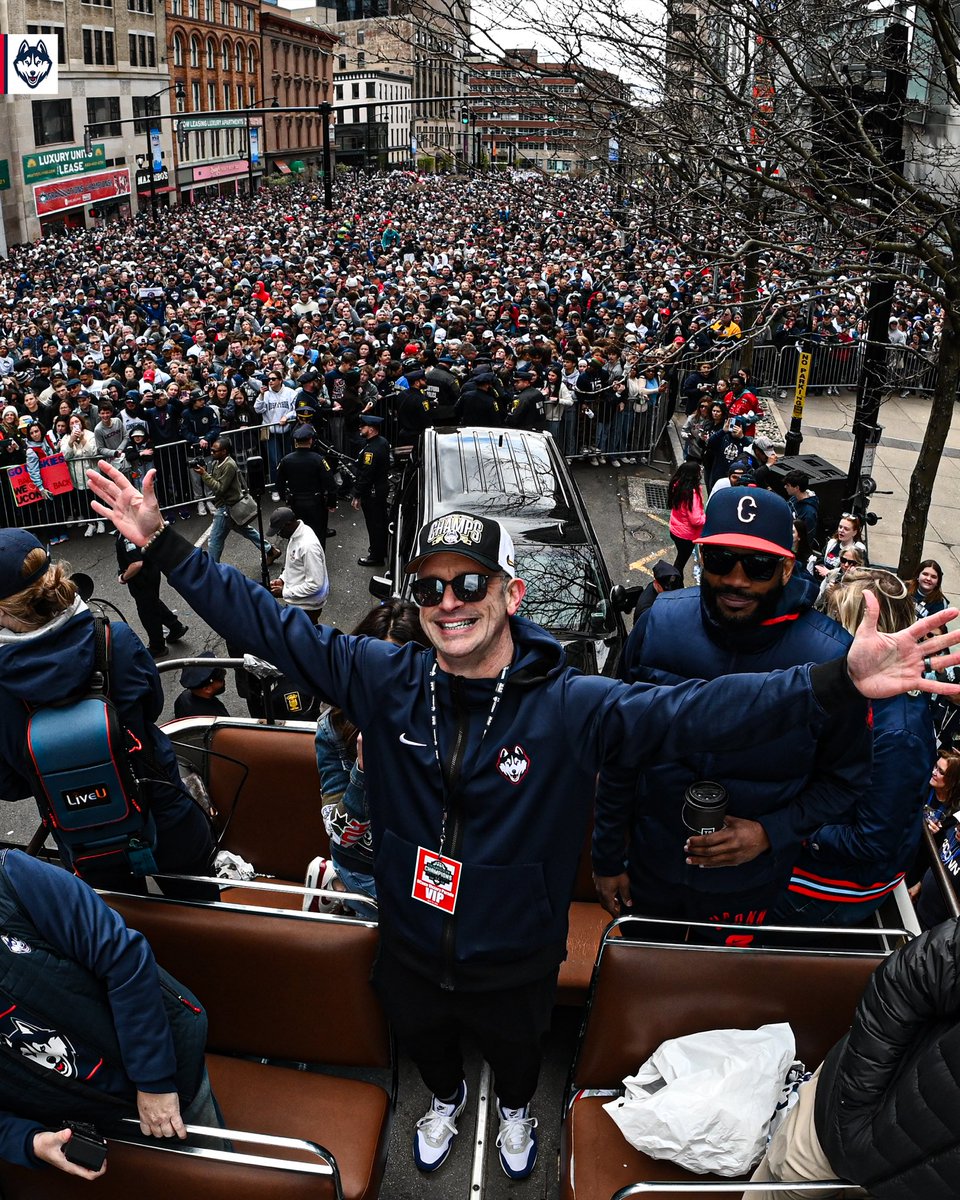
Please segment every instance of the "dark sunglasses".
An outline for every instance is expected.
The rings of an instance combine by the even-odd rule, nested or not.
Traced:
[[[841,558],[839,561],[842,566],[860,566],[858,560],[850,558]]]
[[[468,571],[448,581],[435,577],[422,577],[415,580],[411,586],[411,593],[416,603],[421,607],[434,607],[442,602],[447,586],[451,587],[456,598],[463,602],[471,602],[483,600],[487,593],[489,580],[497,576]]]
[[[738,562],[749,580],[760,582],[772,580],[778,566],[783,560],[781,556],[764,553],[742,552],[717,547],[701,546],[701,556],[704,569],[712,575],[725,576],[731,573]]]

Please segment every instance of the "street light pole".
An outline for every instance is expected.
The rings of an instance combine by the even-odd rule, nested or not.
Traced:
[[[333,206],[332,200],[331,155],[329,124],[333,109],[332,103],[325,101],[317,105],[322,124],[322,149],[324,184],[324,206],[327,211],[331,210]]]

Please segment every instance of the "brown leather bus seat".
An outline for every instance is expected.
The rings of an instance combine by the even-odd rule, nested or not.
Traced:
[[[561,965],[558,980],[557,1003],[565,1005],[580,1005],[586,1001],[592,973],[603,933],[612,920],[599,903],[593,881],[591,855],[593,825],[592,818],[588,823],[581,849],[573,895],[569,910],[569,929],[567,943],[567,957]]]
[[[820,1063],[831,1046],[846,1032],[868,978],[881,959],[870,954],[827,954],[726,947],[715,949],[633,942],[617,937],[604,940],[573,1072],[572,1092],[585,1088],[616,1089],[667,1039],[716,1028],[754,1028],[767,1023],[789,1021],[797,1038],[797,1056],[812,1070]],[[688,1181],[714,1176],[696,1176],[667,1162],[653,1160],[631,1147],[602,1106],[610,1097],[587,1097],[574,1103],[565,1118],[561,1138],[561,1200],[607,1200],[623,1187],[638,1181]],[[707,1200],[709,1193],[686,1193]]]
[[[373,1200],[378,1194],[385,1163],[391,1113],[390,1096],[380,1084],[321,1072],[318,1067],[368,1068],[390,1082],[391,1046],[385,1018],[368,980],[377,942],[376,929],[336,920],[273,915],[134,897],[108,896],[109,903],[147,937],[159,962],[200,998],[209,1013],[208,1064],[213,1086],[229,1128],[309,1140],[327,1149],[337,1161],[345,1199]],[[94,1185],[101,1200],[308,1200],[335,1200],[331,1178],[247,1165],[222,1163],[196,1156],[110,1143],[107,1174]],[[51,1200],[78,1195],[90,1185],[54,1171],[32,1172],[0,1166],[0,1188],[6,1200]],[[250,1061],[260,1058],[311,1065],[309,1070]],[[292,1152],[257,1148],[254,1152],[289,1159]]]
[[[262,726],[218,724],[212,727],[208,765],[208,791],[218,814],[216,823],[222,849],[232,851],[252,863],[259,873],[302,885],[307,865],[316,856],[329,854],[329,843],[322,823],[320,786],[312,731]]]

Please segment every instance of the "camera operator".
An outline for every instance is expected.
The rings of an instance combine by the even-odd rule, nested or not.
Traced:
[[[256,528],[250,523],[241,525],[232,520],[230,509],[242,499],[243,490],[236,462],[231,456],[232,446],[226,438],[217,438],[209,448],[213,464],[209,471],[202,461],[194,462],[192,469],[213,495],[214,514],[207,550],[214,562],[219,562],[227,536],[233,530],[250,541],[260,550],[264,545]],[[267,543],[266,548],[268,566],[280,556],[280,550]]]

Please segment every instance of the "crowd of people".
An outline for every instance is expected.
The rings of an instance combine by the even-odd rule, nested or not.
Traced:
[[[500,1163],[511,1178],[527,1178],[538,1156],[532,1102],[565,939],[570,888],[597,776],[594,870],[603,905],[740,928],[735,945],[776,919],[861,922],[911,870],[930,779],[937,744],[958,708],[942,669],[952,666],[941,567],[929,561],[909,585],[867,564],[858,520],[845,515],[825,541],[815,495],[802,471],[786,477],[787,501],[768,489],[775,450],[756,425],[764,413],[748,371],[735,366],[744,273],[719,232],[672,244],[611,212],[608,196],[568,182],[525,179],[425,180],[401,173],[339,184],[335,211],[326,214],[307,184],[167,213],[163,225],[101,228],[15,249],[0,273],[0,461],[11,471],[8,508],[55,545],[77,527],[90,537],[116,526],[119,570],[140,594],[154,658],[187,627],[155,599],[161,572],[210,626],[335,703],[318,726],[317,752],[332,859],[313,868],[318,884],[378,900],[382,944],[373,983],[433,1098],[414,1132],[414,1160],[425,1173],[443,1166],[467,1099],[460,1036],[473,1035],[497,1076]],[[371,543],[362,565],[383,563],[386,442],[413,451],[435,419],[549,429],[567,454],[618,464],[648,446],[655,416],[683,406],[686,458],[669,487],[677,562],[660,570],[622,658],[620,682],[571,672],[558,643],[519,613],[525,590],[506,530],[476,513],[446,513],[420,531],[408,567],[417,608],[383,606],[345,638],[319,620],[329,588],[323,550],[331,510],[344,492],[363,510]],[[5,661],[4,799],[28,794],[34,777],[24,749],[24,714],[58,670],[64,636],[75,646],[69,688],[95,663],[91,616],[41,541],[8,529],[0,541],[0,655]],[[158,719],[157,671],[130,634],[116,644],[130,679],[117,704],[165,769],[154,781],[157,856],[192,871],[210,856],[209,828],[181,789]],[[814,289],[773,258],[761,264],[773,342],[814,323],[841,348],[862,317],[864,289],[840,278]],[[244,469],[257,451],[276,504],[269,530],[288,544],[283,573],[268,590],[218,562],[230,531],[245,533],[269,563],[280,554],[249,525]],[[731,800],[721,829],[684,827],[683,797],[707,767]],[[180,712],[216,711],[223,678],[203,667],[185,676]],[[131,1076],[124,1097],[163,1136],[178,1132],[179,1105],[151,1102]],[[902,295],[896,305],[915,336],[935,338],[939,315],[926,297]],[[59,1165],[61,1148],[21,1121],[16,1161]],[[196,549],[170,522],[201,513],[214,519],[208,553]],[[677,586],[696,552],[701,587]],[[213,1102],[196,1077],[180,1099]],[[953,822],[946,798],[929,819]],[[743,753],[743,727],[756,732],[753,753]],[[924,692],[949,692],[934,710]]]

